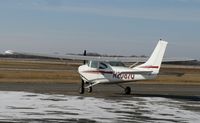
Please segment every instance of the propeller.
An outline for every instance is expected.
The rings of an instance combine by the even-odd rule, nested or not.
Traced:
[[[86,50],[84,50],[83,56],[86,56],[87,54]],[[84,59],[83,64],[86,64],[86,60],[85,61]]]
[[[81,94],[83,94],[85,89],[84,85],[85,83],[85,82],[82,78],[81,80],[81,86],[79,92]],[[86,56],[86,50],[84,50],[83,55],[84,56]],[[85,61],[84,59],[83,64],[86,64],[86,60]]]

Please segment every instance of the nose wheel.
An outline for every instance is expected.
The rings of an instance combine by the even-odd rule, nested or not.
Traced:
[[[92,87],[89,87],[88,89],[88,93],[91,93],[92,91]]]
[[[81,82],[81,86],[79,90],[80,95],[81,94],[84,94],[85,90],[85,83],[83,79]],[[92,87],[88,87],[87,90],[88,88],[87,92],[90,93],[92,92]]]
[[[84,94],[85,89],[84,86],[84,81],[82,79],[81,84],[81,86],[79,90],[80,95],[81,94]]]

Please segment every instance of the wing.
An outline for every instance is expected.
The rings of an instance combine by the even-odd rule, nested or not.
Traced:
[[[34,53],[22,52],[18,52],[10,50],[8,50],[4,52],[6,53],[4,54],[11,55],[23,55],[34,56],[43,57],[54,58],[63,59],[78,60],[86,60],[90,61],[88,60],[95,61],[105,61],[107,62],[112,61],[127,62],[144,62],[148,59],[147,58],[137,57],[111,57],[95,56],[90,56],[74,55],[54,55]]]
[[[10,55],[24,55],[35,56],[42,57],[55,58],[62,59],[79,60],[83,60],[100,61],[107,62],[111,61],[122,62],[145,62],[149,59],[148,58],[138,57],[110,57],[94,56],[89,56],[73,55],[51,55],[35,53],[20,52],[16,52],[11,50],[7,50],[6,52],[5,50],[5,54]],[[184,61],[191,61],[195,59],[181,58],[165,58],[164,57],[163,62],[167,62]]]

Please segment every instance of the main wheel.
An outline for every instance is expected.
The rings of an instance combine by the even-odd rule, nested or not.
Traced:
[[[89,87],[88,89],[88,93],[91,93],[92,91],[92,87]]]
[[[84,88],[85,90],[84,85],[84,81],[82,79],[81,84],[81,86],[79,90],[80,95],[81,94],[84,94]]]
[[[131,93],[131,89],[128,85],[125,89],[125,94],[130,94]]]

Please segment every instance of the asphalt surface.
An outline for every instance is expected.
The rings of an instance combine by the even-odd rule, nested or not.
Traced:
[[[57,94],[72,95],[78,95],[96,97],[102,97],[106,98],[130,96],[149,97],[160,97],[173,98],[177,98],[193,100],[199,100],[200,102],[200,85],[177,84],[145,84],[139,83],[123,84],[124,87],[129,86],[130,86],[132,90],[130,95],[125,95],[124,93],[124,89],[116,85],[110,84],[112,85],[97,85],[93,87],[93,92],[88,94],[87,89],[84,94],[79,94],[79,88],[80,84],[78,83],[12,83],[6,82],[4,83],[0,83],[0,91],[21,91],[39,93]]]

